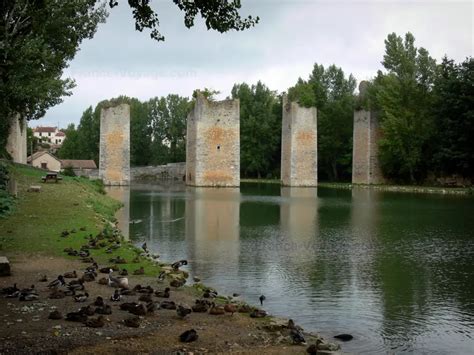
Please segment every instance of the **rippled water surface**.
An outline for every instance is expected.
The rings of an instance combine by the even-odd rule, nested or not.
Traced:
[[[317,331],[328,337],[342,332],[354,334],[355,340],[343,344],[343,350],[356,353],[395,353],[410,352],[431,354],[474,353],[474,198],[453,196],[385,193],[363,189],[349,190],[281,188],[277,185],[249,184],[237,189],[207,189],[179,186],[135,186],[125,193],[126,216],[141,223],[130,224],[130,238],[138,243],[145,242],[165,260],[189,259],[191,274],[201,277],[203,282],[228,294],[239,293],[256,305],[262,292],[267,298],[265,308],[274,314],[291,317],[307,329]]]

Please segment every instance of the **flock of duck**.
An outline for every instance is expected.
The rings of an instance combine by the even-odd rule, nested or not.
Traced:
[[[253,318],[262,318],[268,315],[263,309],[252,307],[244,303],[235,302],[236,294],[222,302],[225,298],[219,297],[215,290],[208,288],[204,289],[200,298],[196,299],[192,306],[171,300],[172,292],[170,287],[156,289],[149,285],[145,286],[138,284],[133,287],[130,286],[126,269],[121,270],[116,266],[127,262],[119,256],[108,260],[115,265],[102,267],[90,256],[89,248],[107,247],[107,251],[116,249],[121,246],[116,236],[105,237],[102,233],[95,237],[89,236],[89,242],[78,251],[68,247],[64,251],[69,255],[78,256],[84,263],[91,263],[83,271],[81,275],[75,271],[67,272],[58,276],[46,285],[50,299],[60,299],[70,297],[78,304],[85,304],[77,310],[69,312],[64,315],[56,309],[50,313],[48,318],[54,320],[64,319],[68,321],[83,323],[86,327],[97,328],[103,327],[107,321],[104,316],[112,314],[112,307],[109,303],[120,303],[118,309],[131,315],[120,321],[127,327],[139,328],[145,316],[152,314],[158,309],[175,310],[177,317],[184,319],[194,313],[207,313],[211,315],[221,315],[238,313],[247,313]],[[20,301],[34,301],[39,299],[38,291],[34,285],[21,289],[15,285],[1,289],[2,294],[8,298],[16,298]],[[95,281],[112,289],[109,296],[105,298],[100,295],[92,299],[86,288],[87,283]],[[294,344],[305,344],[305,339],[301,329],[290,319],[287,326],[290,332],[290,336]],[[196,330],[191,329],[178,336],[181,342],[191,342],[199,339]],[[169,283],[171,287],[179,288],[187,282],[185,278],[173,278]],[[173,272],[180,272],[180,267],[188,264],[187,260],[180,260],[171,265]],[[158,283],[163,283],[167,275],[167,271],[162,271],[157,278]],[[150,257],[146,244],[142,245],[143,252],[141,256]],[[144,269],[141,267],[132,273],[138,275],[144,274]],[[38,281],[44,283],[49,281],[45,274]],[[266,297],[262,295],[258,298],[262,307]],[[139,296],[135,301],[131,301],[130,296]],[[100,273],[105,276],[99,278]],[[104,238],[109,243],[103,242]],[[308,353],[312,353],[309,347]]]

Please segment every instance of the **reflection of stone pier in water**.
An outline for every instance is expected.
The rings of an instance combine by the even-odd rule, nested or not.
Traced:
[[[115,216],[118,223],[118,227],[121,231],[126,240],[129,240],[129,235],[130,213],[130,186],[106,186],[105,189],[108,195],[113,198],[123,203],[123,207],[116,212]]]
[[[305,246],[300,243],[310,242],[318,232],[318,205],[317,188],[305,187],[307,188],[289,187],[281,187],[281,196],[285,199],[280,208],[280,220],[282,230],[292,239],[287,242],[298,243],[298,249]]]
[[[351,189],[352,197],[351,222],[352,225],[353,235],[357,238],[367,238],[375,240],[376,236],[379,214],[379,201],[381,198],[381,192],[370,188],[356,187]]]
[[[99,178],[103,179],[105,185],[129,185],[130,181],[130,106],[127,104],[121,104],[117,106],[101,109],[100,128]]]
[[[214,275],[218,280],[218,274],[223,272],[226,276],[232,270],[238,270],[238,267],[230,267],[225,270],[216,270],[214,265],[238,265],[240,248],[239,243],[239,224],[240,202],[240,192],[238,188],[228,188],[224,189],[208,188],[188,188],[192,195],[186,200],[185,229],[185,233],[190,249],[189,255],[190,259],[204,260],[208,262],[200,267],[193,267],[193,272],[197,275]]]

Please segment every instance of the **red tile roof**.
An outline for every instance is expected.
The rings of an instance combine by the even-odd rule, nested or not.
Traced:
[[[61,131],[59,131],[56,135],[57,137],[61,137],[65,136],[65,133]]]
[[[51,132],[51,133],[55,132],[57,128],[55,127],[50,127],[44,126],[46,127],[41,126],[37,126],[39,127],[34,128],[34,132]]]

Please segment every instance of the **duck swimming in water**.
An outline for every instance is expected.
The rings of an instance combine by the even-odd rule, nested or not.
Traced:
[[[261,304],[262,307],[263,305],[264,300],[266,300],[266,297],[263,295],[262,294],[259,298],[259,300]]]

